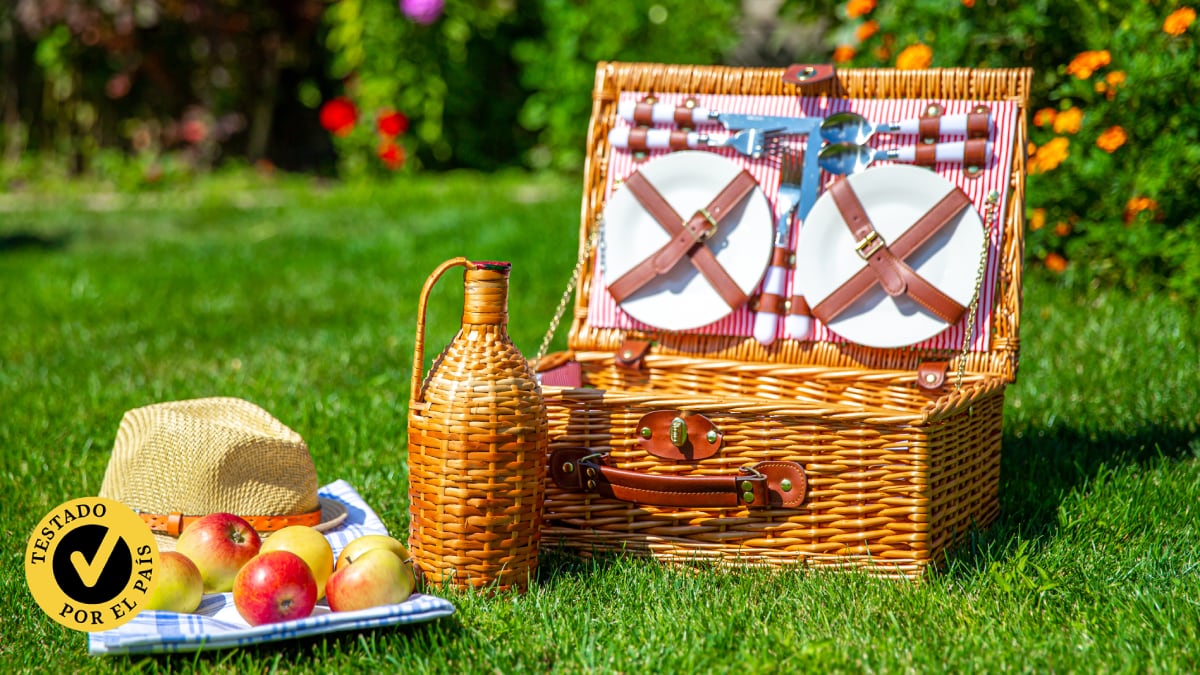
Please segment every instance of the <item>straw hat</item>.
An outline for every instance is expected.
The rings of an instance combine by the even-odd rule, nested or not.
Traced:
[[[161,550],[173,550],[179,533],[190,523],[210,513],[227,512],[242,516],[264,536],[290,525],[308,525],[322,531],[335,527],[348,515],[344,506],[337,501],[318,498],[318,484],[314,464],[304,439],[261,408],[243,399],[221,397],[159,403],[128,411],[123,415],[99,496],[117,500],[136,510],[154,531]]]

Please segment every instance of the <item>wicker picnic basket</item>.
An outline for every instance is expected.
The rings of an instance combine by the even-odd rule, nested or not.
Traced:
[[[972,528],[987,526],[997,515],[1004,392],[1016,375],[1023,247],[1025,111],[1031,76],[1030,70],[841,70],[829,79],[802,88],[784,81],[785,70],[604,62],[597,67],[587,148],[578,267],[572,281],[575,299],[567,351],[538,359],[539,372],[574,366],[577,384],[543,387],[549,415],[549,466],[541,547],[563,547],[581,554],[616,552],[648,556],[672,563],[708,562],[738,566],[852,568],[883,576],[916,577],[945,560],[945,551]],[[589,311],[596,261],[596,237],[605,203],[611,149],[608,139],[623,92],[836,97],[864,99],[927,99],[1007,102],[1016,109],[1008,200],[996,218],[1003,237],[987,315],[990,337],[984,350],[934,348],[872,348],[840,341],[779,340],[767,348],[752,338],[594,326]],[[672,457],[648,447],[647,437],[676,433],[691,439],[689,455]],[[687,493],[674,505],[661,505],[641,494]],[[763,475],[767,467],[785,467],[783,475]]]

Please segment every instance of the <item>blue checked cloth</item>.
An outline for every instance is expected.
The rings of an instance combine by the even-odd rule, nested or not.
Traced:
[[[91,655],[184,652],[265,643],[319,634],[429,621],[455,613],[453,605],[445,599],[416,593],[403,603],[348,612],[331,612],[324,598],[317,604],[312,615],[303,619],[251,627],[239,616],[230,593],[205,595],[195,614],[184,614],[162,611],[143,611],[118,628],[88,634],[88,650]],[[325,533],[336,556],[345,545],[359,536],[367,534],[387,534],[387,529],[379,518],[347,482],[340,480],[320,488],[319,496],[340,501],[347,507],[348,517],[338,528]]]

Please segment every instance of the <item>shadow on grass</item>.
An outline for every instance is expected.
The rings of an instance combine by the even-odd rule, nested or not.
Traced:
[[[25,231],[17,231],[0,235],[0,254],[25,250],[57,250],[65,248],[70,239],[70,235],[63,233],[48,234]]]
[[[989,564],[1005,551],[1015,550],[1021,542],[1029,542],[1025,550],[1032,552],[1044,547],[1058,529],[1061,504],[1076,490],[1083,489],[1098,477],[1106,467],[1134,466],[1145,468],[1162,461],[1175,462],[1195,456],[1200,449],[1200,433],[1185,424],[1178,428],[1146,427],[1123,432],[1107,431],[1090,433],[1070,428],[1031,429],[1023,433],[1005,433],[1002,448],[1000,491],[1000,515],[988,529],[970,532],[948,550],[952,576],[969,578],[986,571]]]

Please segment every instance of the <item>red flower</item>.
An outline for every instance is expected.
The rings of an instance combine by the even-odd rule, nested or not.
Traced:
[[[337,97],[326,102],[320,109],[320,123],[324,129],[337,136],[346,136],[352,131],[357,119],[357,110],[352,101],[345,97]]]
[[[407,131],[409,124],[407,116],[402,113],[388,109],[384,109],[379,114],[377,118],[377,128],[380,134],[388,138],[392,138],[402,135]]]
[[[405,152],[403,148],[389,139],[380,144],[377,150],[377,155],[387,168],[394,171],[402,167],[406,159]]]

